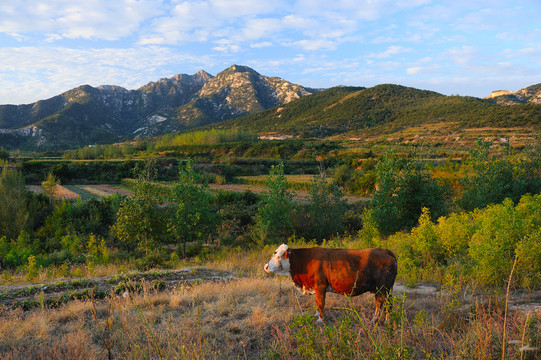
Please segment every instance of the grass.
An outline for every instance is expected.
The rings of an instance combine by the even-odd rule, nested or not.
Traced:
[[[83,188],[82,186],[78,185],[64,185],[64,187],[78,195],[82,201],[86,201],[91,199],[94,198],[99,198],[96,195],[84,189]]]
[[[326,324],[322,326],[315,323],[313,297],[302,295],[295,290],[289,280],[271,276],[253,276],[225,283],[204,283],[194,286],[183,286],[166,293],[151,290],[128,297],[115,296],[104,300],[74,301],[57,309],[24,311],[19,310],[3,311],[0,326],[0,356],[6,359],[45,358],[103,359],[109,353],[114,358],[173,359],[291,359],[352,358],[375,359],[500,359],[505,330],[507,334],[506,359],[534,359],[538,352],[525,353],[518,350],[528,345],[533,348],[541,346],[541,314],[510,313],[504,328],[504,300],[489,297],[450,312],[445,298],[395,294],[394,306],[387,323],[370,324],[374,305],[372,294],[350,299],[334,294],[328,294]]]
[[[310,190],[313,183],[314,175],[305,174],[301,175],[284,175],[287,181],[290,189],[306,191]],[[235,178],[237,183],[258,186],[267,186],[268,175],[261,175],[259,176],[240,176]],[[327,177],[327,182],[329,183],[333,181],[332,177]]]
[[[509,294],[478,293],[474,295],[445,291],[431,293],[402,290],[395,290],[392,310],[386,323],[374,324],[370,322],[375,307],[373,295],[367,294],[349,299],[335,294],[327,294],[325,326],[317,325],[313,316],[315,305],[313,296],[300,295],[288,278],[264,274],[262,267],[274,249],[268,246],[262,249],[247,251],[241,249],[220,253],[204,266],[215,269],[230,271],[240,279],[227,282],[197,282],[191,285],[183,284],[165,292],[149,286],[126,297],[113,294],[102,300],[86,298],[72,301],[53,309],[36,308],[28,310],[0,308],[0,359],[49,358],[92,359],[115,358],[160,359],[441,359],[534,359],[539,357],[541,347],[541,312],[514,311],[507,305]],[[126,268],[110,266],[93,269],[95,274],[126,272]],[[177,268],[194,267],[194,263],[184,262],[178,263]]]

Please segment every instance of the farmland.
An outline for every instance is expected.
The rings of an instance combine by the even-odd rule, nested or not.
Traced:
[[[0,355],[6,358],[166,358],[256,358],[493,359],[533,359],[539,356],[541,265],[541,161],[535,144],[514,146],[506,142],[478,140],[454,149],[431,145],[365,146],[350,140],[251,140],[244,141],[213,144],[162,143],[162,148],[138,145],[139,153],[128,153],[125,158],[74,160],[60,154],[46,159],[14,157],[3,163],[0,187],[6,196],[0,199],[0,309]],[[329,294],[326,324],[315,325],[313,298],[297,293],[289,280],[265,274],[261,268],[281,242],[296,247],[320,246],[348,248],[385,247],[397,254],[399,269],[393,306],[387,323],[372,324],[368,321],[373,311],[373,294],[350,299]],[[92,156],[100,156],[101,147],[93,147]]]
[[[129,190],[117,186],[106,184],[102,184],[100,185],[58,185],[55,190],[55,198],[73,201],[79,199],[85,201],[92,198],[107,197],[116,194],[127,196],[131,193]],[[42,186],[37,185],[28,185],[27,188],[31,192],[39,194],[43,192]]]

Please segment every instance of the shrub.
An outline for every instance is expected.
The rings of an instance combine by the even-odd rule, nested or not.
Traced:
[[[391,233],[399,230],[410,229],[415,225],[421,214],[422,207],[428,208],[435,218],[446,214],[447,208],[446,200],[448,193],[446,186],[431,178],[426,168],[420,161],[409,158],[400,158],[393,154],[386,154],[376,167],[376,177],[378,186],[374,194],[371,205],[374,211],[374,216],[381,231],[385,233]]]
[[[541,225],[540,207],[541,203],[541,195],[533,196],[526,195],[516,207],[510,199],[506,199],[502,204],[492,205],[479,214],[479,228],[472,237],[469,246],[469,253],[476,267],[476,272],[483,283],[491,285],[501,284],[509,275],[518,247],[521,255],[525,257],[524,246],[536,238],[536,233]],[[534,263],[530,267],[536,268],[538,264]],[[528,271],[521,267],[523,273]],[[525,263],[519,259],[521,265]]]
[[[347,209],[347,203],[343,198],[343,194],[335,184],[327,182],[325,174],[324,173],[314,176],[311,186],[309,205],[309,218],[310,228],[312,232],[312,236],[319,241],[334,234],[341,233],[344,228],[343,221],[345,212]]]
[[[282,237],[287,235],[291,226],[291,214],[293,207],[292,201],[293,195],[288,189],[288,182],[284,175],[284,164],[282,163],[276,166],[272,166],[267,180],[268,192],[263,195],[257,211],[254,233],[257,242],[262,244],[266,241],[268,237]]]
[[[488,205],[502,202],[504,199],[509,198],[516,202],[526,193],[537,193],[541,191],[541,163],[539,159],[528,157],[518,157],[512,158],[508,156],[498,158],[489,155],[488,148],[490,144],[482,141],[477,141],[477,148],[471,152],[471,157],[468,163],[474,175],[462,178],[463,193],[456,203],[464,210],[472,210],[476,208],[482,208]]]

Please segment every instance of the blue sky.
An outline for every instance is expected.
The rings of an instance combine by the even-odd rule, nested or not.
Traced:
[[[116,84],[132,90],[160,78],[205,70],[214,75],[233,64],[250,66],[263,75],[280,77],[305,86],[323,88],[339,85],[372,86],[383,83],[393,83],[450,94],[486,97],[493,90],[517,90],[541,82],[541,0],[458,0],[442,1],[420,0],[197,0],[0,0],[0,104],[22,104],[48,98],[80,85]]]

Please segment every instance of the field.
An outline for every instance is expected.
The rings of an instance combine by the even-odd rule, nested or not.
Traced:
[[[541,309],[526,306],[525,301],[539,301],[540,293],[489,294],[472,291],[456,293],[430,285],[409,288],[399,284],[395,285],[393,309],[386,323],[372,324],[370,319],[374,309],[374,295],[367,294],[351,299],[333,294],[327,296],[325,325],[315,324],[313,296],[300,295],[289,279],[265,274],[261,265],[268,260],[272,250],[268,248],[206,264],[207,268],[182,269],[167,272],[168,279],[192,275],[198,281],[182,282],[164,288],[152,286],[151,280],[132,280],[126,290],[107,296],[102,300],[89,298],[69,302],[56,308],[39,307],[29,310],[3,308],[0,314],[0,356],[5,359],[45,358],[50,359],[99,359],[108,358],[167,359],[334,359],[341,358],[400,359],[536,359],[541,345]],[[217,282],[209,274],[219,272],[231,274],[230,280]]]
[[[118,194],[128,196],[131,192],[128,190],[117,186],[105,184],[99,185],[57,185],[55,192],[55,198],[73,201],[79,198],[84,201],[93,198],[106,197],[114,194]],[[42,193],[43,191],[42,187],[38,185],[27,185],[26,188],[35,193]]]
[[[524,146],[530,130],[487,128],[464,130],[461,138],[453,137],[453,124],[435,123],[402,128],[395,138],[386,137],[368,148],[363,141],[339,140],[238,141],[219,144],[186,144],[158,147],[147,145],[123,160],[107,161],[48,161],[16,159],[1,171],[0,184],[0,242],[0,359],[323,359],[540,359],[541,355],[541,164],[538,148]],[[315,298],[298,293],[288,278],[268,275],[261,269],[280,242],[296,247],[389,248],[397,255],[399,272],[387,321],[371,323],[375,297],[369,293],[352,299],[332,294],[327,297],[325,325],[314,322]],[[40,184],[50,177],[61,182],[52,199],[23,191],[42,192]],[[314,180],[319,168],[324,167],[333,186]],[[433,135],[434,142],[425,142],[417,133]],[[479,137],[490,129],[490,140]],[[348,196],[340,197],[337,186]]]

